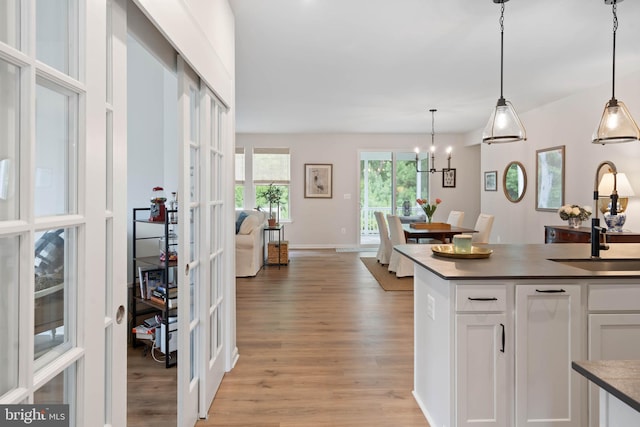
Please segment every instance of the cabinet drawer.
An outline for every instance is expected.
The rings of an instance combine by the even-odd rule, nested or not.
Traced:
[[[502,285],[458,285],[456,288],[456,311],[461,312],[502,312],[506,311],[507,303],[507,295],[506,286]]]
[[[620,285],[612,284],[610,285],[590,285],[588,297],[588,311],[594,311],[619,310],[640,311],[640,285]]]

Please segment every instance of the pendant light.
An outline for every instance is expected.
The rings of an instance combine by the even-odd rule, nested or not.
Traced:
[[[605,106],[603,114],[598,127],[593,134],[592,142],[601,144],[629,142],[640,140],[640,130],[623,102],[619,101],[615,98],[615,60],[616,34],[618,26],[617,11],[617,4],[623,0],[605,0],[605,4],[611,4],[613,16],[613,60],[612,97]]]
[[[500,96],[487,124],[483,132],[483,142],[489,144],[494,143],[513,142],[526,140],[526,131],[512,105],[512,104],[503,97],[503,64],[504,50],[503,46],[504,42],[504,4],[509,0],[491,0],[495,3],[501,4],[500,28],[501,28],[501,49],[500,72]]]
[[[447,155],[447,168],[443,168],[442,170],[437,170],[435,167],[435,152],[436,148],[435,146],[434,115],[437,109],[430,109],[431,117],[431,137],[430,160],[430,169],[426,170],[420,170],[418,166],[419,162],[419,149],[416,148],[416,172],[423,173],[430,172],[428,173],[445,172],[451,170],[451,166],[452,150],[450,146],[446,151]]]

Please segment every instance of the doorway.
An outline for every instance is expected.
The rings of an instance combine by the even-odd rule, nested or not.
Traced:
[[[374,212],[381,211],[384,215],[391,214],[401,216],[403,221],[408,221],[422,216],[422,211],[416,203],[416,198],[428,198],[429,180],[429,174],[416,172],[416,154],[412,152],[398,151],[361,151],[360,156],[360,225],[359,242],[360,246],[371,246],[380,244],[380,236]],[[419,161],[421,170],[428,170],[428,158],[420,154]]]

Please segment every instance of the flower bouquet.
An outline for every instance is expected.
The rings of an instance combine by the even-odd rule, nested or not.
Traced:
[[[568,221],[570,226],[575,228],[579,227],[582,221],[588,220],[592,213],[590,206],[581,206],[573,204],[574,205],[565,205],[561,207],[558,211],[560,218]]]
[[[432,217],[434,214],[436,210],[438,205],[442,202],[442,200],[436,197],[435,202],[436,203],[430,204],[427,199],[418,199],[416,200],[418,205],[422,208],[426,215],[428,220],[428,224],[432,222]]]

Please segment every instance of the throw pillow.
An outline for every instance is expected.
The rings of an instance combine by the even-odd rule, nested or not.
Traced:
[[[253,215],[249,215],[242,223],[238,234],[248,234],[252,232],[259,224],[259,220],[257,216]]]
[[[236,230],[236,234],[238,234],[240,230],[241,226],[244,221],[248,216],[248,214],[244,212],[240,212],[237,219],[236,220],[235,226]]]

